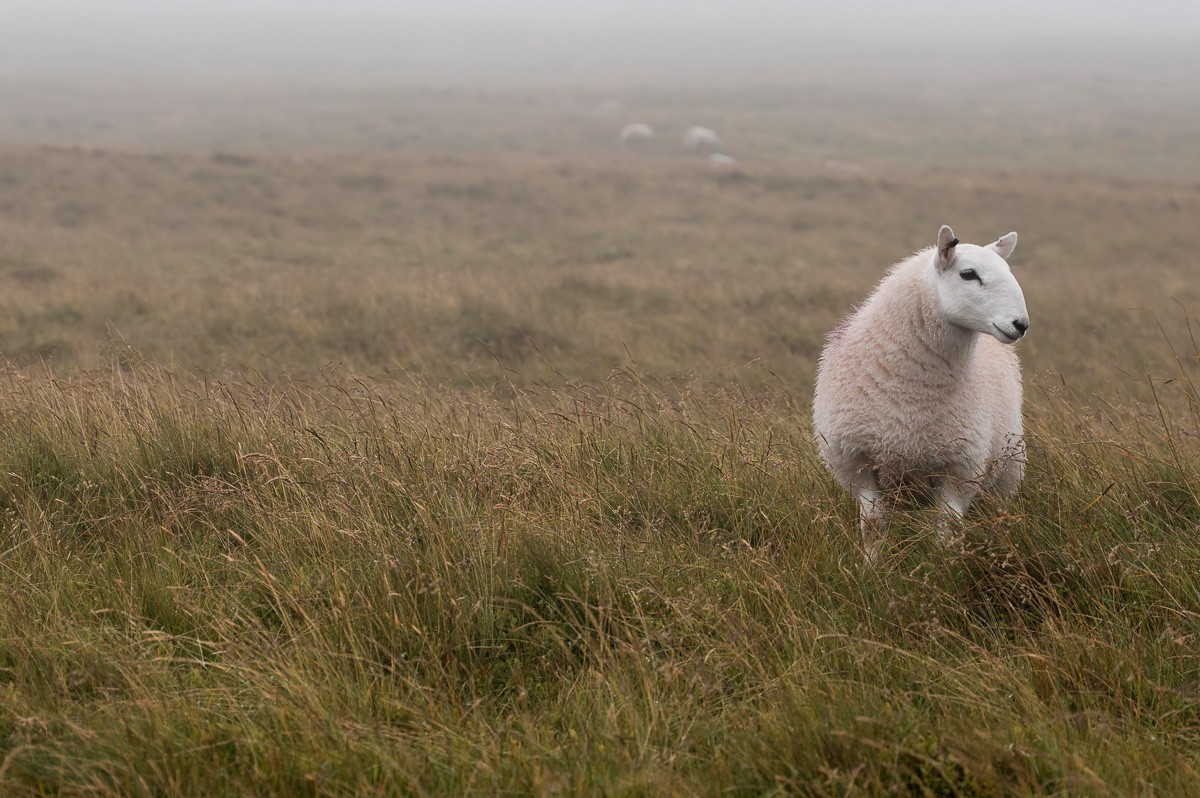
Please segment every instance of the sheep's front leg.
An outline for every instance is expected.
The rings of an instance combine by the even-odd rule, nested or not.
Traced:
[[[869,563],[874,562],[878,557],[888,530],[890,509],[888,500],[881,489],[875,472],[867,467],[855,473],[850,486],[859,506],[860,529],[864,559]]]
[[[963,539],[960,522],[963,516],[978,493],[978,486],[976,482],[968,480],[960,480],[950,477],[938,479],[935,488],[937,504],[941,514],[935,526],[935,530],[941,543],[947,547],[960,547]]]

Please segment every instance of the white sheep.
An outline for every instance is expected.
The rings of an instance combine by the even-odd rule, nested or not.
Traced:
[[[683,142],[686,149],[697,152],[708,153],[720,152],[724,150],[724,142],[713,130],[703,127],[691,127],[685,133]]]
[[[652,140],[654,136],[654,131],[649,125],[642,123],[631,123],[624,126],[619,134],[619,141],[623,144],[640,142]]]
[[[732,156],[724,153],[711,153],[708,158],[710,166],[714,171],[722,173],[736,173],[740,172],[740,164],[738,160]]]
[[[844,161],[833,159],[829,159],[824,163],[827,169],[858,174],[864,171],[862,165],[858,163]]]
[[[886,533],[891,509],[906,489],[932,499],[944,513],[937,530],[944,537],[983,489],[1010,496],[1023,478],[1025,454],[1021,409],[1022,393],[1019,359],[1011,347],[1029,328],[1024,296],[1006,261],[1018,243],[1013,231],[986,247],[960,243],[949,226],[941,227],[936,248],[928,248],[895,265],[864,304],[830,333],[819,363],[813,407],[814,430],[821,456],[840,483],[858,500],[863,550],[869,561],[877,555]]]

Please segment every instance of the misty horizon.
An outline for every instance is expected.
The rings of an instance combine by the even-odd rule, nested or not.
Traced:
[[[853,70],[862,57],[896,54],[898,71],[959,67],[995,73],[1022,68],[1102,68],[1107,63],[1156,63],[1162,73],[1197,63],[1191,44],[1200,32],[1200,6],[1157,0],[1131,9],[1070,3],[1046,9],[1030,1],[1007,5],[1004,10],[960,8],[939,0],[896,6],[864,1],[829,9],[815,3],[792,4],[769,0],[735,3],[730,0],[586,3],[525,0],[500,6],[479,0],[393,4],[376,0],[288,4],[275,0],[197,4],[117,0],[99,3],[53,1],[7,13],[0,39],[0,78],[19,79],[226,82],[244,80],[350,83],[469,81],[509,79],[545,81],[665,80],[673,77],[787,77],[789,72],[823,66]]]

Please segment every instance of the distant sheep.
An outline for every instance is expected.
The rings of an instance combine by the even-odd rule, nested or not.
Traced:
[[[937,529],[946,538],[952,522],[962,516],[982,490],[1010,496],[1023,478],[1025,451],[1022,420],[1022,388],[1019,360],[1010,346],[1025,335],[1029,324],[1023,293],[1006,262],[1018,243],[1015,231],[984,247],[960,243],[949,226],[941,227],[936,247],[925,249],[894,266],[868,299],[830,334],[820,359],[813,406],[814,431],[822,458],[838,480],[858,501],[862,544],[868,561],[877,555],[887,531],[890,511],[907,488],[932,499],[945,514]]]
[[[686,131],[683,141],[685,148],[691,151],[705,153],[712,153],[724,151],[724,142],[713,130],[703,127],[691,127]]]
[[[853,173],[863,173],[863,167],[858,163],[842,161],[833,159],[830,159],[825,162],[825,167],[828,169]]]
[[[740,171],[740,165],[737,159],[727,154],[721,153],[711,153],[708,158],[710,166],[716,171],[727,173]]]
[[[649,125],[642,123],[631,123],[624,126],[619,134],[619,141],[624,144],[648,141],[654,139],[654,131]]]

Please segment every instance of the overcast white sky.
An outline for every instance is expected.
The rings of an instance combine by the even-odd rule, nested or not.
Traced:
[[[1179,35],[1200,33],[1200,4],[1192,0],[1145,0],[1138,2],[1071,0],[1015,0],[980,2],[937,0],[815,2],[803,0],[3,0],[0,12],[8,20],[48,20],[64,25],[116,15],[141,18],[142,23],[172,26],[183,22],[253,20],[262,25],[307,26],[315,22],[380,21],[448,27],[498,26],[512,28],[568,30],[607,27],[719,24],[873,36],[935,34],[948,32],[968,33],[1108,35]]]
[[[732,60],[767,59],[817,43],[827,47],[930,44],[974,49],[981,60],[990,57],[991,44],[1064,38],[1200,39],[1200,0],[1143,0],[1139,2],[1011,0],[974,3],[951,0],[813,2],[809,0],[213,0],[0,0],[0,75],[149,74],[230,77],[238,74],[292,76],[373,74],[376,78],[421,70],[423,64],[467,64],[478,71],[519,61],[527,65],[571,67],[569,62],[600,63],[613,52],[652,57],[671,50],[685,55],[701,45]]]

